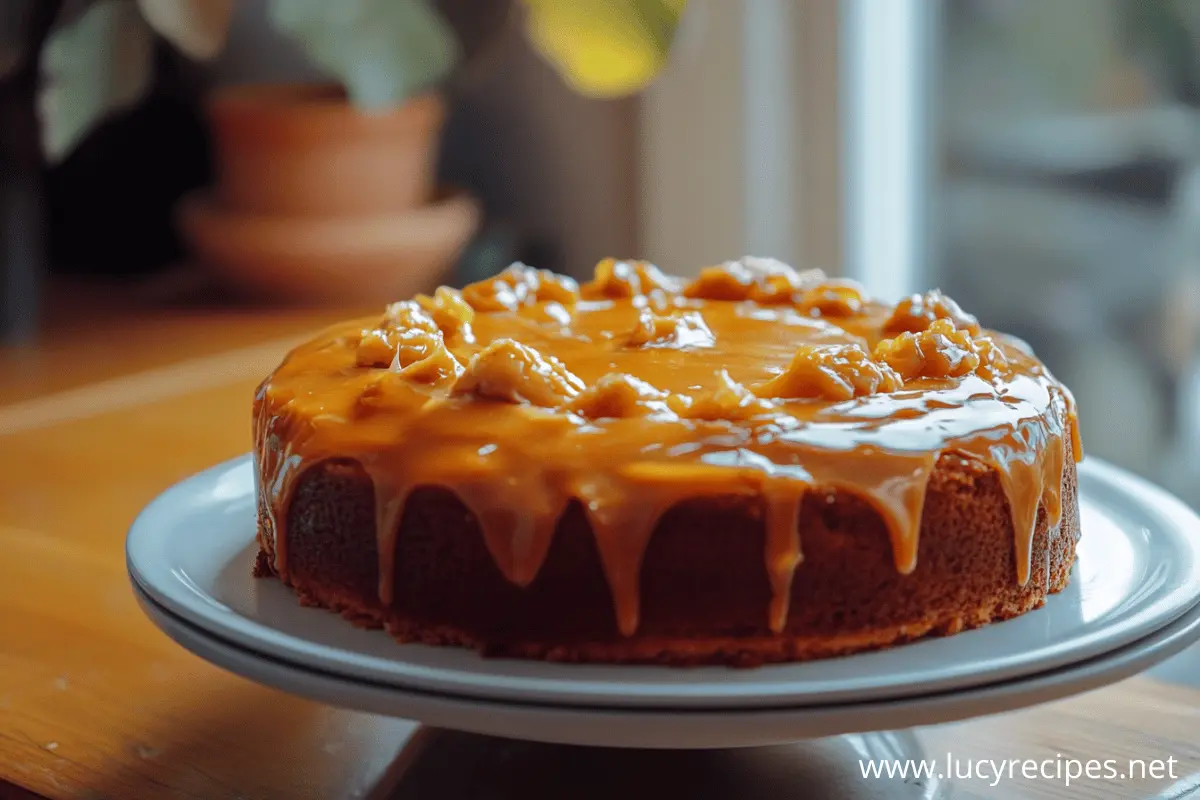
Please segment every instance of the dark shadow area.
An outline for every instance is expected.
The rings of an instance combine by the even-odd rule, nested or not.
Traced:
[[[791,745],[727,750],[641,750],[544,744],[500,739],[451,731],[423,730],[412,742],[421,751],[405,771],[389,800],[414,800],[436,797],[445,800],[612,800],[659,800],[666,797],[694,800],[778,800],[785,797],[812,800],[906,799],[949,797],[946,783],[862,779],[859,758],[920,758],[920,744],[913,734],[905,732],[829,738]]]

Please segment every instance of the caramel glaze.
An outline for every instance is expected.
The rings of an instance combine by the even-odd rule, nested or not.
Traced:
[[[486,282],[391,306],[384,317],[337,325],[291,353],[255,395],[255,428],[260,534],[272,540],[276,572],[287,578],[287,510],[297,477],[326,458],[355,458],[371,478],[375,492],[381,604],[391,604],[395,539],[408,493],[417,486],[438,485],[452,489],[477,517],[497,567],[514,585],[529,585],[546,557],[557,519],[573,498],[586,508],[614,601],[617,626],[627,636],[638,628],[640,564],[655,523],[672,505],[700,495],[742,493],[762,499],[766,564],[774,595],[765,613],[773,631],[784,629],[792,577],[804,558],[797,521],[803,495],[815,486],[853,493],[875,508],[889,530],[897,571],[914,570],[926,481],[940,453],[951,451],[981,460],[997,472],[1010,505],[1019,584],[1029,580],[1033,530],[1042,505],[1055,532],[1060,521],[1062,474],[1068,447],[1077,462],[1081,456],[1073,398],[1020,341],[987,331],[938,292],[914,296],[893,307],[865,298],[861,286],[749,257],[706,270],[689,284],[641,262],[601,261],[594,280],[585,285],[519,265]]]

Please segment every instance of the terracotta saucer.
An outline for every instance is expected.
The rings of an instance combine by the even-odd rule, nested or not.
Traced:
[[[474,233],[481,217],[478,202],[465,193],[447,192],[429,204],[404,213],[347,217],[258,216],[232,213],[218,205],[211,194],[204,190],[183,197],[176,208],[177,224],[193,252],[225,282],[242,291],[276,301],[315,304],[388,302],[437,287]]]

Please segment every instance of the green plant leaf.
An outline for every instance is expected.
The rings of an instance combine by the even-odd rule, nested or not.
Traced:
[[[43,148],[50,161],[58,161],[67,155],[95,125],[113,112],[129,107],[142,98],[150,83],[153,58],[153,34],[140,15],[133,0],[101,0],[71,22],[56,29],[47,41],[41,60],[42,76],[39,97]]]
[[[458,59],[458,44],[452,32],[438,14],[422,0],[271,0],[269,7],[270,18],[275,27],[301,43],[315,63],[342,82],[352,102],[365,109],[377,109],[401,104],[413,96],[434,86],[448,74]]]
[[[528,36],[535,47],[574,90],[589,96],[610,97],[625,95],[643,89],[665,66],[674,36],[687,0],[526,0]]]
[[[0,79],[5,78],[23,64],[29,45],[27,38],[30,32],[29,24],[36,0],[4,0],[0,5]]]
[[[233,8],[233,0],[138,0],[138,5],[145,20],[155,31],[193,59],[208,59],[216,56],[225,43]]]

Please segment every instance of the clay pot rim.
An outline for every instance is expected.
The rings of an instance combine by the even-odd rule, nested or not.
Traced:
[[[483,211],[477,198],[452,186],[442,186],[438,200],[405,213],[311,220],[305,218],[249,216],[224,210],[209,189],[199,189],[182,196],[173,209],[175,224],[197,258],[227,285],[252,294],[264,294],[273,302],[336,303],[357,302],[368,308],[382,308],[384,304],[428,289],[413,288],[412,283],[442,283],[456,258],[476,235]]]
[[[411,97],[398,105],[369,110],[359,109],[352,105],[343,86],[334,82],[300,83],[247,83],[217,88],[210,93],[205,104],[209,115],[214,118],[233,119],[273,118],[308,119],[314,122],[325,120],[344,120],[347,116],[379,119],[414,118],[440,120],[444,113],[444,100],[437,90],[429,90]]]
[[[178,225],[186,226],[199,218],[219,222],[224,229],[234,228],[255,234],[278,237],[281,242],[294,241],[294,232],[301,230],[308,239],[323,239],[348,232],[355,233],[374,227],[384,226],[390,235],[406,236],[414,230],[426,230],[430,218],[460,217],[472,221],[466,227],[474,232],[482,215],[482,206],[479,200],[467,190],[450,184],[440,185],[427,203],[401,212],[379,212],[346,216],[309,217],[305,216],[246,213],[226,208],[210,188],[197,189],[182,195],[172,208],[173,218]],[[360,244],[369,245],[372,241],[364,240]]]
[[[239,221],[243,225],[263,228],[305,226],[312,229],[354,227],[366,224],[420,218],[424,215],[451,207],[471,207],[477,215],[482,215],[482,203],[467,188],[451,183],[437,183],[424,203],[402,210],[388,210],[360,212],[352,214],[326,214],[316,215],[251,211],[230,208],[223,204],[216,186],[201,187],[182,194],[173,207],[176,218],[198,213]]]

